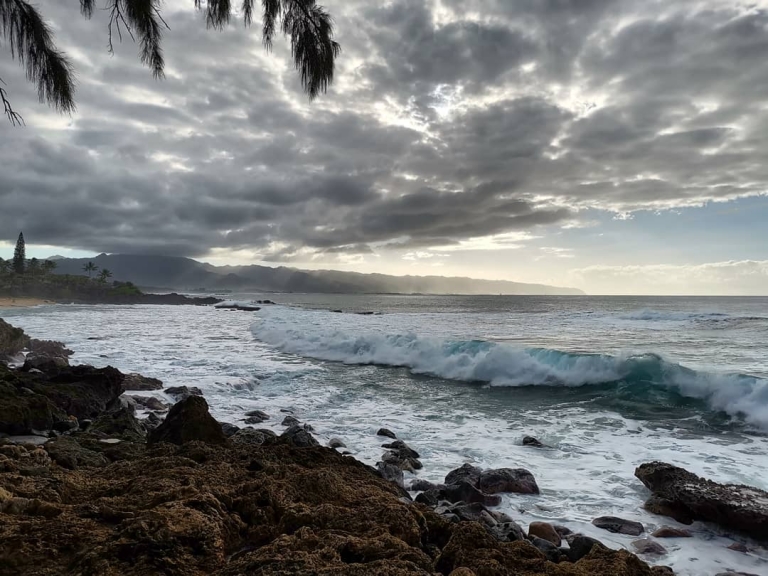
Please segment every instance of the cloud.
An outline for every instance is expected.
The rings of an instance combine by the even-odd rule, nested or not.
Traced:
[[[764,194],[768,177],[768,113],[762,103],[768,81],[768,11],[732,2],[596,0],[449,0],[382,3],[369,0],[332,6],[343,51],[335,84],[329,94],[309,105],[281,41],[271,56],[262,50],[258,30],[233,25],[221,33],[206,31],[203,20],[184,3],[170,3],[165,12],[172,29],[165,36],[167,79],[158,83],[138,61],[135,46],[126,40],[111,58],[104,49],[105,14],[89,22],[74,16],[76,7],[48,0],[40,7],[54,25],[59,43],[72,57],[79,73],[78,114],[64,119],[38,105],[17,64],[0,51],[0,71],[17,109],[28,117],[27,129],[5,129],[0,144],[0,228],[3,240],[12,240],[20,227],[34,243],[111,252],[142,252],[198,256],[231,252],[284,262],[346,258],[397,251],[401,254],[511,248],[526,243],[509,239],[540,236],[553,229],[586,226],[586,211],[628,215],[637,210],[665,210]],[[568,253],[549,247],[541,253],[565,258]]]

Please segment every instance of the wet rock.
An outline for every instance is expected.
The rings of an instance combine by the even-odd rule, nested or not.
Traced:
[[[31,352],[25,357],[22,371],[39,370],[46,374],[57,374],[63,369],[69,367],[69,362],[66,356],[49,355],[41,352]]]
[[[122,384],[123,391],[142,391],[159,390],[163,388],[163,384],[161,380],[144,376],[136,373],[130,373],[125,375]]]
[[[7,361],[14,357],[30,345],[30,338],[24,333],[23,329],[15,327],[0,318],[0,361]]]
[[[569,558],[572,562],[576,562],[589,555],[595,546],[605,549],[606,547],[599,540],[580,534],[571,534],[566,539],[569,545],[568,551],[566,552]]]
[[[667,554],[667,550],[660,544],[648,538],[633,541],[632,544],[633,548],[640,554],[659,556]]]
[[[199,441],[214,444],[224,444],[226,439],[218,422],[209,414],[207,402],[201,396],[192,395],[180,401],[171,408],[163,423],[149,434],[148,443],[153,444],[164,442],[175,444],[182,444],[193,441]]]
[[[403,470],[396,466],[382,462],[377,462],[376,467],[382,478],[394,483],[403,488],[404,488]]]
[[[377,435],[382,436],[388,437],[393,439],[397,438],[394,432],[393,432],[388,429],[384,428],[380,428],[377,432]]]
[[[258,424],[270,419],[270,416],[264,412],[260,410],[256,410],[245,413],[246,418],[245,422],[247,424]]]
[[[538,522],[533,522],[529,525],[528,534],[529,537],[537,537],[547,541],[554,545],[555,547],[559,547],[562,539],[561,536],[552,525],[546,522]]]
[[[445,480],[445,484],[454,484],[463,481],[467,482],[473,485],[477,485],[479,479],[482,472],[483,471],[479,468],[466,463],[459,468],[453,470],[446,475]]]
[[[301,424],[299,420],[293,416],[290,415],[285,417],[281,423],[282,427],[283,426],[289,427],[299,425]]]
[[[460,521],[469,521],[478,522],[490,528],[497,526],[498,524],[489,511],[481,502],[458,502],[445,508],[443,512],[452,514],[458,517]]]
[[[154,413],[150,412],[147,416],[139,422],[144,426],[144,428],[148,431],[154,430],[156,428],[162,423],[162,419]]]
[[[400,440],[393,441],[395,442],[381,445],[384,448],[386,448],[401,454],[405,457],[416,459],[420,458],[419,453],[414,450],[407,445],[404,441]]]
[[[419,460],[406,456],[398,452],[388,451],[382,455],[382,461],[386,463],[400,467],[402,470],[412,472],[423,468],[422,464]]]
[[[545,447],[544,444],[534,437],[530,436],[525,436],[522,441],[523,446],[540,447]]]
[[[563,539],[572,534],[574,534],[572,530],[564,526],[560,525],[552,525],[555,530],[561,537]]]
[[[709,521],[730,529],[742,531],[759,540],[768,540],[768,492],[752,487],[730,484],[721,484],[701,478],[681,468],[660,462],[639,465],[634,474],[656,495],[689,512],[692,518]]]
[[[201,390],[197,387],[178,386],[176,387],[171,387],[164,390],[164,392],[173,398],[178,402],[187,398],[191,396],[196,396],[200,397],[204,395]]]
[[[164,411],[168,409],[169,405],[163,402],[159,399],[155,397],[133,396],[128,396],[133,400],[137,406],[140,406],[147,409],[157,411]]]
[[[731,544],[727,547],[727,548],[731,550],[744,553],[748,553],[748,548],[744,544],[735,542]]]
[[[520,525],[511,520],[506,522],[502,522],[491,528],[490,530],[496,539],[502,542],[526,541],[525,533]]]
[[[532,545],[542,552],[549,561],[554,563],[558,563],[563,559],[567,558],[563,552],[555,545],[550,541],[534,536],[529,540]]]
[[[440,499],[438,490],[428,490],[418,494],[415,498],[415,502],[423,504],[427,506],[434,507],[438,506]]]
[[[675,576],[675,573],[671,567],[665,566],[651,566],[651,572],[652,576]]]
[[[281,440],[297,447],[307,447],[320,445],[317,441],[305,427],[300,425],[292,425],[279,436]]]
[[[691,532],[685,529],[678,528],[667,526],[663,526],[655,531],[651,534],[653,537],[660,538],[687,538],[692,537]]]
[[[669,517],[683,524],[689,525],[693,523],[693,518],[691,513],[687,508],[680,504],[653,494],[649,499],[645,501],[643,507],[651,513]]]
[[[534,477],[528,470],[520,468],[516,469],[504,468],[483,471],[480,476],[477,485],[480,490],[486,493],[494,494],[504,492],[508,492],[526,494],[539,494],[539,489]]]
[[[346,444],[344,442],[337,438],[331,438],[328,444],[329,447],[334,449],[339,448],[346,448]]]
[[[440,499],[454,502],[480,503],[486,506],[498,506],[501,502],[501,497],[495,495],[487,494],[479,490],[470,483],[463,481],[453,484],[447,484],[443,489],[439,490],[439,495]]]
[[[645,530],[641,523],[627,520],[611,516],[596,517],[592,522],[592,524],[597,527],[611,532],[634,536],[638,536],[644,532]]]
[[[223,433],[225,437],[229,438],[239,431],[241,429],[239,427],[233,424],[229,423],[221,423],[221,428]]]
[[[90,428],[90,432],[97,432],[105,435],[109,437],[115,437],[137,441],[143,441],[146,433],[140,422],[136,418],[133,412],[130,408],[122,407],[121,408],[103,415],[94,420]]]
[[[438,490],[444,488],[444,484],[435,484],[426,480],[422,479],[415,479],[411,484],[409,488],[410,491],[419,491]]]
[[[79,429],[80,428],[80,424],[76,417],[72,416],[64,420],[57,421],[53,425],[53,430],[58,431],[56,432],[64,433]]]
[[[65,344],[61,342],[48,340],[41,340],[32,338],[29,343],[28,348],[31,352],[52,357],[62,357],[66,358],[73,355],[74,351],[67,348]]]

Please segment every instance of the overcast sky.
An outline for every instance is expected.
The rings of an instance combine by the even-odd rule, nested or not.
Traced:
[[[138,47],[127,37],[111,57],[106,51],[106,14],[101,10],[90,22],[79,17],[76,1],[36,0],[78,71],[78,112],[63,118],[37,102],[35,91],[4,45],[0,45],[0,75],[26,128],[0,124],[0,257],[10,257],[18,230],[23,229],[33,255],[87,255],[101,252],[148,253],[187,256],[215,263],[255,263],[403,274],[459,275],[575,286],[592,293],[768,294],[768,2],[638,0],[327,0],[342,48],[335,83],[327,94],[310,104],[302,92],[282,39],[268,55],[262,48],[259,28],[245,29],[239,21],[222,33],[208,30],[190,0],[167,0],[163,14],[171,27],[164,39],[167,79],[158,82],[138,61]]]

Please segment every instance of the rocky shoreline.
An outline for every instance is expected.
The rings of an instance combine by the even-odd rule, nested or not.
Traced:
[[[332,439],[327,448],[319,445],[310,425],[283,414],[284,433],[256,427],[271,416],[257,410],[244,414],[245,428],[215,421],[200,390],[184,386],[164,389],[161,381],[108,368],[69,365],[70,350],[60,343],[34,340],[0,320],[0,541],[0,574],[350,574],[439,574],[459,576],[522,575],[583,575],[640,576],[674,574],[670,568],[650,565],[627,550],[611,550],[597,540],[545,522],[533,522],[526,533],[509,515],[494,510],[502,493],[538,494],[540,488],[532,474],[524,468],[481,469],[465,464],[449,473],[441,485],[416,480],[406,490],[402,472],[423,469],[418,451],[384,428],[380,430],[384,452],[374,468],[345,455],[343,439]],[[649,463],[639,467],[635,474],[652,492],[645,508],[680,520],[708,520],[768,541],[768,493],[753,488],[716,484],[664,463]],[[593,521],[598,528],[639,537],[633,544],[638,554],[648,558],[664,554],[662,538],[687,536],[680,528],[661,529],[648,536],[642,524],[604,516]],[[177,401],[172,406],[140,392],[160,389]],[[6,366],[1,360],[15,360],[17,368]],[[526,444],[537,450],[533,437]],[[147,415],[137,419],[137,408]]]

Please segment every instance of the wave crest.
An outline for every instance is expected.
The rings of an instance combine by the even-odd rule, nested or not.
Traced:
[[[623,356],[600,354],[577,354],[543,348],[520,348],[505,344],[479,340],[452,341],[420,336],[415,334],[352,333],[341,330],[308,330],[306,326],[297,327],[270,322],[270,318],[264,318],[251,327],[255,337],[281,351],[315,359],[359,365],[377,365],[408,368],[414,373],[461,381],[480,382],[493,386],[541,386],[574,387],[623,383],[639,390],[652,387],[707,402],[711,409],[723,412],[768,430],[768,381],[747,375],[695,371],[651,353]]]

